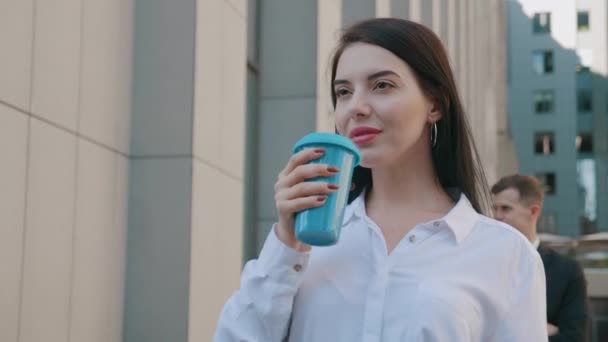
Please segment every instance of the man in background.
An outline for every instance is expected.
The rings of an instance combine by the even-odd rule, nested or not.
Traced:
[[[542,210],[544,194],[540,183],[536,178],[524,175],[512,175],[500,179],[491,189],[493,197],[495,218],[512,226],[521,232],[534,246],[538,251],[544,264],[547,292],[547,327],[550,342],[583,342],[585,338],[588,317],[586,291],[586,282],[582,268],[576,261],[561,255],[555,251],[540,244],[537,234],[537,223]]]

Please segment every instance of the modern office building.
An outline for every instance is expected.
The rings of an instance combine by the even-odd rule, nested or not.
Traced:
[[[544,211],[539,230],[573,236],[608,229],[608,149],[608,103],[606,99],[608,92],[606,77],[608,72],[608,2],[604,0],[509,0],[508,5],[508,110],[510,131],[515,143],[519,165],[522,172],[538,176],[546,185],[546,197]]]
[[[376,16],[393,16],[420,21],[435,30],[447,46],[489,180],[517,169],[506,126],[504,6],[503,0],[332,0],[322,1],[274,0],[64,1],[5,0],[0,3],[0,139],[0,273],[0,340],[9,342],[122,341],[210,341],[221,305],[237,287],[242,262],[255,255],[275,218],[272,186],[294,143],[301,135],[314,130],[333,130],[328,82],[328,62],[340,29],[356,20]]]

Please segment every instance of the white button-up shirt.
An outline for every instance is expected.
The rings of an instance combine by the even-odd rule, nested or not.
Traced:
[[[314,248],[308,253],[298,252],[284,245],[276,236],[273,229],[269,235],[258,259],[248,262],[242,274],[241,287],[226,303],[220,317],[214,341],[219,342],[237,341],[346,342],[404,341],[429,342],[489,341],[494,342],[529,342],[547,341],[544,269],[540,257],[523,235],[509,226],[478,214],[463,194],[451,211],[441,219],[420,224],[413,228],[389,255],[380,229],[366,214],[363,194],[346,208],[340,240],[335,246]]]

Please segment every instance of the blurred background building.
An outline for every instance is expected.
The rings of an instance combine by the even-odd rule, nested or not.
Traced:
[[[586,268],[591,313],[589,341],[604,341],[608,335],[608,234],[608,153],[608,0],[508,0],[508,102],[509,130],[515,143],[520,172],[537,176],[544,183],[546,191],[543,212],[538,228],[549,243],[558,236],[567,236],[562,251],[580,260]],[[581,235],[586,235],[579,240],[575,240]]]
[[[509,53],[508,74],[508,106],[510,130],[514,139],[521,172],[535,175],[543,181],[547,189],[544,212],[538,228],[543,232],[575,236],[608,230],[608,110],[608,89],[606,76],[608,72],[608,1],[604,0],[513,0],[509,3],[508,48]]]
[[[489,181],[517,170],[530,162],[519,154],[518,134],[507,119],[507,2],[499,0],[162,0],[63,0],[51,2],[32,0],[1,0],[0,5],[0,155],[2,162],[0,181],[0,341],[16,342],[113,341],[210,341],[220,307],[237,286],[243,261],[256,256],[275,218],[273,185],[296,140],[312,130],[333,131],[328,62],[341,29],[362,18],[394,16],[418,21],[433,29],[446,45]],[[570,155],[576,171],[575,131],[571,129]],[[592,99],[594,111],[607,106],[598,92]],[[593,153],[606,153],[593,130]],[[570,185],[560,173],[557,191]],[[591,30],[606,18],[590,19]],[[576,88],[576,81],[574,70],[567,80]],[[529,51],[521,66],[531,65]],[[579,147],[589,140],[581,134]],[[509,114],[515,113],[510,99]]]

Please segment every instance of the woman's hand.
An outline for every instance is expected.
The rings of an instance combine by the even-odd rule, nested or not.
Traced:
[[[295,236],[295,214],[303,210],[320,206],[324,204],[329,194],[338,189],[337,185],[322,181],[305,181],[317,177],[328,177],[338,172],[337,168],[331,165],[314,163],[306,164],[310,161],[320,158],[326,150],[322,148],[309,148],[292,155],[285,167],[279,174],[274,188],[276,206],[278,214],[278,223],[276,227],[276,233],[279,239],[286,245],[299,251],[308,251],[312,247],[298,241]]]

